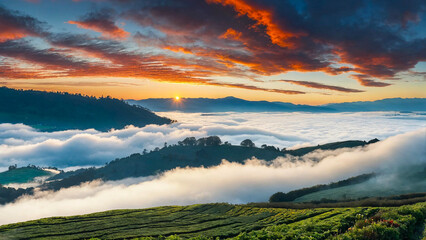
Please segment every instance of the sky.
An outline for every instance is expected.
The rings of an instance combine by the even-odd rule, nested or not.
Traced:
[[[395,97],[426,97],[426,2],[422,0],[326,0],[92,0],[0,0],[0,85],[15,88],[70,92],[98,96],[110,96],[127,99],[186,97],[204,97],[215,98],[233,96],[250,100],[281,101],[314,105],[335,102],[374,100]]]

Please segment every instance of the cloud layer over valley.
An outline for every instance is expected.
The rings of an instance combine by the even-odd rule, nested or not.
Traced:
[[[40,192],[34,197],[24,197],[16,202],[0,207],[0,216],[9,216],[0,218],[0,224],[2,224],[51,216],[73,215],[112,209],[141,208],[166,205],[179,205],[214,202],[244,203],[258,201],[266,201],[271,194],[278,191],[287,191],[303,187],[340,180],[360,174],[374,172],[391,174],[402,170],[415,169],[422,169],[426,164],[426,128],[395,136],[371,145],[361,148],[311,153],[294,162],[289,158],[279,158],[269,163],[255,159],[248,160],[245,164],[231,163],[224,161],[221,165],[209,168],[180,168],[165,172],[161,175],[147,178],[127,179],[114,182],[95,182],[54,192]],[[319,158],[323,160],[318,163],[312,161]]]
[[[211,135],[219,135],[223,140],[236,144],[249,137],[258,145],[267,144],[282,147],[298,147],[313,144],[321,144],[336,141],[353,140],[369,140],[376,137],[380,139],[425,127],[426,116],[417,114],[363,113],[327,113],[321,114],[299,113],[231,113],[215,114],[183,113],[159,113],[178,121],[178,123],[166,126],[149,125],[143,128],[131,127],[124,129],[107,132],[99,132],[95,130],[75,130],[55,132],[41,132],[27,126],[19,124],[0,124],[0,170],[5,170],[10,164],[17,164],[22,167],[31,164],[42,166],[53,166],[63,168],[79,166],[98,166],[120,157],[124,157],[137,152],[142,152],[145,148],[149,150],[158,147],[162,147],[164,143],[173,144],[189,136],[200,137]]]

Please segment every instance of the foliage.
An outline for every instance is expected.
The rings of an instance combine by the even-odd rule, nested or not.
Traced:
[[[412,239],[412,238],[417,227],[424,225],[426,216],[426,203],[409,206],[404,206],[386,211],[381,210],[377,214],[370,218],[360,215],[354,225],[355,226],[349,228],[348,231],[341,235],[335,238],[344,240],[349,239],[366,239],[364,240],[385,239],[394,240],[401,239]]]
[[[255,147],[255,144],[251,141],[253,140],[248,139],[243,140],[240,144],[241,146],[246,147]]]
[[[194,137],[189,137],[185,138],[183,141],[179,141],[178,144],[180,146],[195,146],[197,142],[196,138]]]
[[[221,145],[222,141],[221,140],[218,136],[208,136],[210,137],[202,138],[198,139],[196,143],[196,145],[201,146],[217,146]]]

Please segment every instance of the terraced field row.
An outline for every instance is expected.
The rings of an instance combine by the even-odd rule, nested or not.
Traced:
[[[412,233],[400,232],[404,234],[414,234],[415,229],[423,223],[426,215],[426,203],[394,208],[361,208],[328,208],[306,209],[259,208],[242,205],[214,204],[195,205],[182,207],[178,206],[162,207],[138,210],[117,210],[79,216],[50,218],[9,225],[0,226],[0,239],[88,239],[92,238],[107,239],[130,239],[150,237],[155,238],[192,238],[201,236],[207,238],[266,239],[323,239],[348,235],[355,229],[356,220],[367,220],[373,216],[380,216],[380,221],[386,218],[390,218],[406,230],[411,229]],[[395,226],[390,226],[390,230],[399,230]]]

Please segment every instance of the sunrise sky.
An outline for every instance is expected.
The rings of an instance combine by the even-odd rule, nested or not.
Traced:
[[[73,92],[99,96],[106,95],[127,99],[139,99],[157,97],[206,97],[213,98],[231,96],[252,100],[264,100],[311,104],[322,104],[332,102],[371,100],[394,97],[426,97],[426,0],[393,1],[389,0],[364,1],[358,0],[131,0],[0,0],[0,86],[18,88]]]

